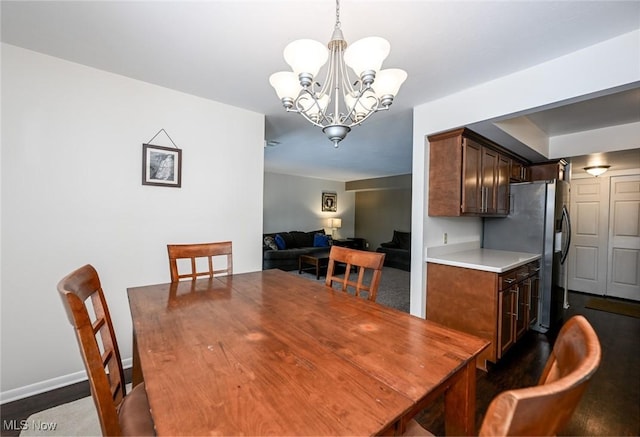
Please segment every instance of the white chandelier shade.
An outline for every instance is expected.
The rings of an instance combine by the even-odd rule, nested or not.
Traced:
[[[282,99],[293,96],[299,94],[300,86],[298,78],[296,74],[292,72],[287,72],[283,71],[271,75],[269,80],[271,85],[274,87],[279,98]]]
[[[286,111],[300,114],[312,124],[323,129],[336,148],[345,137],[354,125],[359,125],[374,113],[383,110],[388,110],[408,74],[404,71],[396,68],[382,70],[382,64],[390,52],[390,44],[385,39],[378,37],[368,37],[357,41],[348,47],[341,32],[339,17],[339,0],[336,0],[336,25],[328,49],[321,43],[308,39],[297,40],[290,43],[284,48],[284,58],[293,71],[273,73],[268,80],[274,88]],[[317,75],[329,60],[323,82],[318,81]],[[351,77],[355,72],[355,80]]]
[[[359,78],[365,71],[373,71],[378,72],[380,69],[384,60],[386,59],[390,52],[390,43],[381,37],[367,37],[357,41],[351,45],[349,45],[344,54],[344,61],[356,74]]]
[[[303,73],[307,73],[313,76],[316,76],[321,67],[326,63],[329,53],[326,47],[322,44],[314,40],[306,39],[301,39],[292,42],[287,45],[284,50],[284,59],[291,67],[296,75]]]
[[[384,70],[380,70],[376,77],[376,91],[380,97],[387,95],[396,96],[401,86],[407,78],[407,74],[404,70],[398,69],[386,69]]]

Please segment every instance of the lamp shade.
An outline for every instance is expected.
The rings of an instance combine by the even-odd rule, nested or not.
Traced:
[[[295,73],[283,71],[272,74],[269,79],[270,84],[273,86],[277,94],[280,99],[287,98],[293,99],[297,97],[301,89],[299,81]]]
[[[341,228],[341,218],[329,218],[328,221],[329,227],[333,229],[337,229]]]
[[[345,63],[360,77],[364,71],[379,71],[383,63],[390,51],[390,43],[381,37],[368,37],[359,40],[348,46],[345,51],[344,58]]]
[[[326,62],[328,58],[328,49],[322,44],[316,41],[308,39],[301,39],[292,42],[287,45],[284,50],[284,56],[285,60],[291,67],[296,75],[303,73],[307,73],[315,77],[320,69]]]
[[[401,86],[407,78],[407,73],[401,69],[386,69],[378,72],[373,86],[378,97],[389,95],[396,96]]]

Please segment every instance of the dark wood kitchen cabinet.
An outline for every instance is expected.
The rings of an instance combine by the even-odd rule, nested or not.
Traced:
[[[503,273],[498,273],[434,263],[427,263],[427,295],[426,314],[428,319],[452,328],[478,336],[492,343],[479,355],[477,363],[478,367],[486,369],[486,361],[497,362],[507,351],[528,329],[537,318],[539,261],[534,261]]]
[[[501,215],[508,215],[510,206],[509,203],[509,196],[510,192],[509,188],[510,178],[510,170],[513,160],[501,154],[498,158],[498,168],[497,175],[498,179],[496,185],[496,197],[495,195],[496,214]]]
[[[529,167],[522,162],[517,160],[513,160],[511,164],[511,168],[510,175],[511,182],[527,182],[531,180],[531,172]]]
[[[498,340],[498,345],[495,355],[496,359],[501,356],[515,343],[513,317],[514,297],[510,290],[500,290],[498,293],[498,326],[497,330]]]
[[[483,178],[482,169],[483,149],[481,145],[471,139],[462,140],[462,164],[463,172],[461,180],[461,187],[462,197],[459,210],[461,214],[479,214],[482,208],[481,204],[480,193]],[[437,199],[441,202],[440,206],[436,203],[433,208],[438,209],[449,206],[447,201],[438,196]],[[456,188],[460,186],[460,182],[457,187]]]
[[[482,159],[481,166],[482,176],[480,188],[481,209],[480,212],[484,214],[497,214],[497,197],[498,171],[499,153],[496,151],[487,147],[482,147]]]
[[[561,159],[562,160],[551,161],[543,163],[533,164],[527,167],[530,173],[530,181],[551,180],[555,179],[560,180],[565,180],[567,160]]]
[[[467,129],[460,129],[428,137],[430,145],[429,190],[429,216],[503,216],[509,213],[509,186],[511,171],[511,158],[501,151],[498,145],[483,137]]]

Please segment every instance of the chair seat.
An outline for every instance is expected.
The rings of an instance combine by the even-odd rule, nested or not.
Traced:
[[[144,382],[135,386],[128,395],[124,397],[118,408],[118,418],[123,436],[151,436],[156,435],[145,389]]]
[[[406,429],[402,435],[406,437],[411,436],[433,436],[435,435],[424,428],[414,419],[413,419],[408,422]]]

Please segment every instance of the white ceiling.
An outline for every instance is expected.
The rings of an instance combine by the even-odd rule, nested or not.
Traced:
[[[336,150],[319,129],[311,127],[297,115],[285,113],[267,79],[271,73],[287,69],[281,50],[293,39],[310,38],[328,43],[335,21],[334,0],[132,1],[1,1],[3,42],[261,113],[266,115],[265,139],[276,146],[265,148],[265,170],[343,181],[411,173],[412,107],[640,28],[640,1],[383,1],[341,0],[341,23],[346,40],[352,42],[366,36],[379,35],[391,42],[391,53],[383,66],[403,68],[410,74],[389,112],[376,114],[349,134]],[[572,129],[587,130],[603,123],[619,123],[630,118],[640,121],[637,108],[614,99],[591,102],[609,106],[602,112],[597,105],[574,107],[571,111],[556,109],[527,116],[551,136]],[[575,117],[577,107],[584,112]]]

